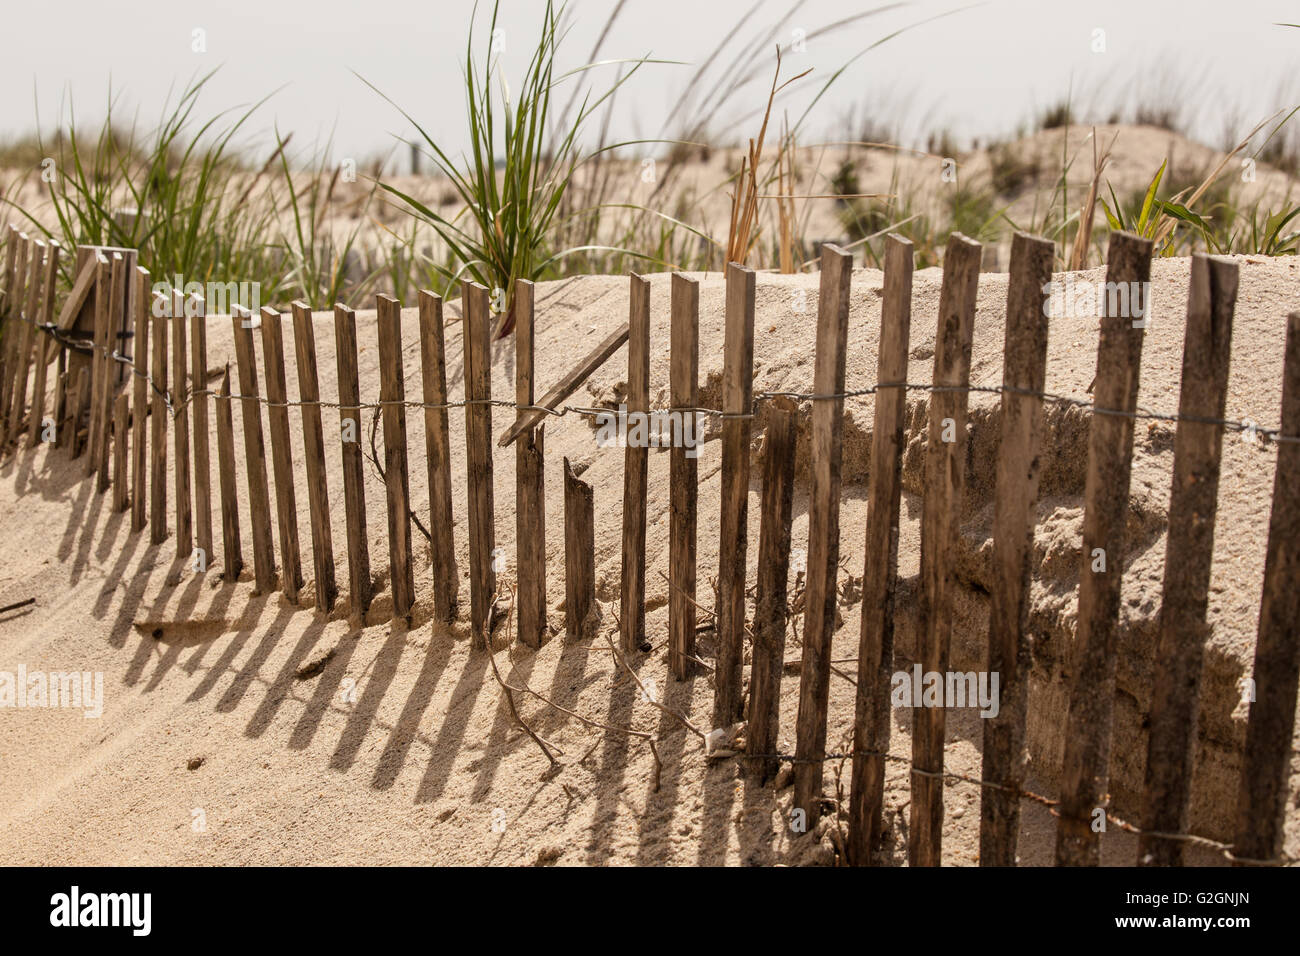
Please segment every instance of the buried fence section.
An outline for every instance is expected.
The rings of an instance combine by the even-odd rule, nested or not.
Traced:
[[[698,336],[699,282],[680,273],[673,273],[671,281],[670,380],[670,404],[681,416],[678,440],[673,442],[670,453],[669,604],[669,669],[677,680],[686,680],[695,673],[696,643],[695,639],[697,562],[696,551],[698,480],[698,418],[693,410],[698,404]]]
[[[141,266],[133,271],[133,279],[137,284],[134,306],[135,310],[132,352],[134,374],[132,404],[132,532],[142,531],[147,523],[148,511],[146,470],[147,466],[146,411],[150,398],[148,391],[149,302],[150,273]]]
[[[313,318],[311,307],[301,302],[294,302],[292,306],[304,453],[308,482],[309,512],[313,552],[315,609],[328,612],[334,608],[337,592],[329,510],[329,501]]]
[[[439,622],[449,623],[455,619],[459,592],[459,581],[455,550],[450,447],[443,305],[441,297],[422,289],[418,296],[427,477],[430,513],[431,556],[434,592],[434,615]]]
[[[190,318],[190,361],[191,403],[193,410],[194,523],[195,545],[201,552],[204,571],[213,564],[214,551],[211,494],[211,463],[206,328],[207,321],[205,301],[196,295],[188,300],[192,306]]]
[[[922,512],[917,656],[923,672],[945,675],[948,669],[954,567],[958,542],[966,453],[966,423],[973,330],[982,246],[959,233],[952,234],[945,251],[936,334],[935,357],[924,468],[925,493]],[[914,709],[908,858],[911,866],[937,866],[941,863],[944,745],[947,706],[921,706]]]
[[[516,544],[518,637],[525,645],[536,648],[543,643],[546,627],[546,566],[544,456],[544,425],[524,431],[516,443]],[[532,406],[534,399],[534,287],[532,281],[518,280],[515,284],[515,402],[520,409]]]
[[[1233,315],[1238,286],[1238,265],[1199,254],[1192,259],[1184,346],[1165,560],[1149,726],[1144,805],[1138,851],[1138,865],[1183,865],[1184,842],[1159,838],[1152,833],[1184,833],[1187,827],[1204,648],[1208,633],[1206,617],[1212,564],[1223,431],[1222,419],[1226,406]]]
[[[495,548],[494,506],[491,434],[491,397],[490,320],[487,288],[466,280],[462,285],[464,396],[466,413],[466,447],[469,508],[469,546],[471,605],[471,638],[473,647],[480,649],[488,647],[491,609],[495,587],[494,553]]]
[[[243,562],[240,538],[233,430],[233,415],[231,406],[230,371],[228,363],[224,370],[220,390],[215,403],[220,501],[222,522],[223,564],[223,578],[229,582],[236,581],[243,567]]]
[[[172,361],[174,407],[173,434],[175,458],[174,469],[177,556],[185,561],[190,559],[194,547],[190,471],[190,442],[189,401],[194,389],[194,382],[187,387],[189,360],[186,323],[187,304],[180,290],[173,290],[171,296],[171,313],[173,326]]]
[[[839,517],[848,319],[853,255],[827,243],[822,249],[813,391],[817,396],[832,396],[813,401],[811,410],[809,510],[803,646],[797,723],[794,807],[804,810],[809,827],[819,817],[826,741],[831,651],[837,612],[836,582],[839,553]]]
[[[628,364],[625,428],[632,435],[632,421],[638,424],[633,439],[626,441],[624,464],[620,628],[621,648],[630,655],[645,645],[646,527],[646,501],[648,490],[648,426],[645,421],[649,412],[650,285],[645,278],[633,273],[630,278]],[[742,602],[743,598],[743,570],[742,566]]]
[[[742,675],[745,620],[745,594],[748,492],[749,488],[753,363],[755,296],[755,271],[735,263],[727,264],[725,307],[722,450],[716,619],[717,644],[713,724],[722,728],[743,719]]]
[[[757,585],[746,750],[751,756],[750,769],[762,784],[776,775],[781,681],[787,621],[787,593],[790,552],[794,467],[797,430],[797,406],[787,398],[776,398],[766,409]]]
[[[166,440],[167,422],[170,417],[170,403],[168,399],[167,349],[168,331],[166,309],[154,308],[151,339],[152,353],[152,373],[151,444],[150,509],[151,544],[159,544],[168,536],[166,506]],[[74,446],[78,424],[75,415],[72,422]],[[150,301],[156,305],[158,300],[150,295]],[[142,277],[142,282],[147,282],[147,275]]]
[[[1145,300],[1153,243],[1127,233],[1111,233],[1107,258],[1106,287],[1133,289],[1132,298],[1108,297],[1100,323],[1094,412],[1090,425],[1077,623],[1072,663],[1056,844],[1057,865],[1099,865],[1100,857],[1099,825],[1104,827],[1108,786],[1121,580],[1140,364],[1148,304]]]
[[[1240,781],[1234,852],[1238,864],[1278,860],[1282,851],[1300,663],[1300,525],[1300,421],[1300,312],[1288,316],[1284,364],[1280,432],[1291,440],[1279,443],[1257,641],[1252,673],[1254,696],[1250,706]]]
[[[885,759],[889,751],[891,723],[889,695],[893,650],[893,636],[906,408],[906,394],[903,388],[886,388],[875,394],[862,595],[862,612],[855,707],[854,746],[846,851],[850,864],[867,865],[882,833]],[[913,261],[913,247],[910,241],[892,234],[886,240],[877,377],[878,383],[904,383],[908,371]]]
[[[263,343],[263,367],[266,380],[267,409],[276,497],[277,526],[279,531],[281,566],[281,588],[286,598],[293,604],[299,603],[299,594],[302,584],[300,545],[298,531],[294,468],[291,444],[281,316],[276,310],[265,306],[261,311],[261,327]]]
[[[372,595],[364,491],[364,468],[361,441],[362,432],[355,311],[345,306],[336,304],[334,311],[339,402],[339,422],[346,526],[351,609],[363,619],[370,606]]]
[[[1049,297],[1055,248],[1054,242],[1017,233],[1013,239],[1007,295],[1000,424],[1000,440],[996,472],[987,673],[999,675],[999,711],[983,721],[982,779],[992,784],[981,789],[980,860],[981,866],[1015,866],[1020,812],[1020,796],[1025,774],[1024,747],[1030,664],[1028,617],[1036,506],[1041,465],[1041,447],[1049,320]]]
[[[275,586],[274,548],[272,538],[268,481],[265,462],[265,449],[252,327],[252,314],[246,310],[235,308],[232,323],[238,371],[245,453],[256,592],[266,596]]]
[[[408,617],[414,602],[414,581],[411,560],[411,534],[404,384],[401,339],[401,305],[395,298],[380,294],[377,298],[377,325],[380,371],[380,400],[383,405],[382,412],[389,540],[390,571],[393,601],[392,620]]]
[[[595,611],[594,589],[595,583],[594,554],[594,493],[591,485],[580,480],[574,472],[569,461],[567,457],[563,461],[564,474],[566,590],[565,604],[566,618],[566,638],[572,640],[587,636],[589,623]]]
[[[49,362],[49,356],[44,337],[38,336],[35,343],[35,365],[32,406],[28,440],[29,447],[35,447],[41,439],[46,409],[45,405]],[[61,247],[57,241],[51,240],[48,247],[39,321],[44,325],[52,323]]]

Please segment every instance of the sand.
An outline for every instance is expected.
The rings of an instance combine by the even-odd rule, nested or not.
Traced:
[[[792,791],[748,783],[735,760],[707,762],[700,738],[654,707],[616,667],[603,637],[567,643],[563,635],[562,457],[570,457],[595,489],[597,590],[612,627],[621,558],[622,450],[597,448],[591,424],[573,414],[546,424],[548,603],[557,634],[537,653],[496,636],[495,659],[505,676],[597,721],[655,734],[662,772],[644,743],[595,731],[531,698],[519,701],[524,719],[562,754],[555,768],[513,721],[484,653],[469,651],[463,413],[451,414],[461,618],[450,630],[434,625],[427,544],[416,531],[417,603],[410,626],[390,624],[384,492],[372,467],[365,468],[370,551],[378,593],[365,623],[349,615],[337,413],[325,410],[331,511],[341,602],[329,617],[254,591],[250,570],[233,586],[177,560],[174,538],[153,547],[59,449],[23,450],[0,463],[0,521],[5,529],[0,606],[34,595],[37,605],[0,618],[0,669],[103,671],[103,717],[66,709],[0,709],[0,864],[757,864],[834,862],[834,813],[817,833],[796,837],[784,826]],[[1196,832],[1231,836],[1232,797],[1246,717],[1234,681],[1250,673],[1275,452],[1226,437],[1194,814]],[[1034,789],[1052,795],[1064,716],[1063,677],[1075,606],[1087,417],[1051,415],[1030,627],[1036,637],[1030,735]],[[1116,710],[1115,812],[1134,820],[1145,742],[1140,733],[1164,560],[1164,525],[1172,466],[1172,428],[1138,426]],[[1277,426],[1284,315],[1300,295],[1296,261],[1242,257],[1227,416]],[[978,669],[987,617],[985,570],[997,399],[974,394],[953,666]],[[538,286],[538,390],[544,389],[627,315],[627,278],[595,276]],[[754,389],[811,390],[817,278],[759,275]],[[679,684],[666,675],[668,454],[650,454],[647,627],[653,650],[634,661],[639,677],[699,728],[708,730],[714,689],[707,675]],[[871,399],[848,402],[841,529],[841,616],[832,657],[857,654]],[[1152,320],[1143,356],[1140,405],[1176,410],[1189,260],[1154,263]],[[912,399],[900,559],[899,668],[909,667],[919,543],[922,398]],[[1063,316],[1052,321],[1047,389],[1082,397],[1095,371],[1096,318]],[[874,382],[882,275],[861,269],[852,275],[848,387]],[[981,277],[971,381],[999,384],[1007,278],[994,272]],[[720,445],[712,428],[700,453],[700,599],[708,606],[716,567]],[[978,788],[956,782],[945,788],[944,863],[978,862]],[[701,275],[701,399],[716,408],[721,374],[723,278]],[[929,381],[940,271],[916,274],[910,379]],[[652,402],[667,405],[668,275],[652,276]],[[514,449],[495,454],[496,535],[514,580]],[[948,719],[947,767],[962,774],[979,774],[980,718],[956,711]],[[907,774],[900,762],[887,775],[888,863],[905,859]],[[1055,823],[1045,809],[1026,802],[1019,853],[1023,864],[1050,864]],[[626,351],[619,351],[572,400],[583,405],[617,401],[626,380]],[[374,312],[358,314],[363,399],[379,395]],[[424,441],[419,412],[408,415],[413,507],[427,517]],[[828,745],[838,749],[851,728],[854,687],[832,677]],[[801,549],[807,540],[807,408],[803,411],[792,541]],[[316,336],[323,398],[337,396],[331,317],[321,312]],[[459,303],[448,303],[448,377],[453,396],[462,390]],[[416,314],[403,311],[406,394],[420,394]],[[781,746],[792,752],[799,674],[788,668],[782,684]],[[512,344],[494,345],[493,394],[513,395]],[[209,365],[234,360],[228,318],[210,320]],[[297,497],[308,605],[312,576],[305,476],[299,469]],[[1136,841],[1116,831],[1102,841],[1106,863],[1131,864]],[[759,484],[750,486],[750,581],[756,564]],[[896,710],[892,752],[909,755],[908,715]],[[1289,807],[1288,852],[1300,850],[1300,814]],[[247,498],[241,501],[245,558],[251,564]],[[835,798],[838,766],[827,765],[826,795]],[[513,413],[494,410],[494,432],[507,428]],[[301,427],[293,414],[295,460],[301,460]],[[1195,853],[1194,862],[1223,862],[1212,853]],[[792,635],[786,657],[801,655]]]

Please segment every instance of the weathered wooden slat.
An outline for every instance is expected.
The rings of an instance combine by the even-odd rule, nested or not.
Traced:
[[[9,317],[9,311],[14,299],[15,269],[20,233],[16,225],[9,223],[5,231],[5,249],[4,288],[0,294],[0,309],[6,322]]]
[[[46,395],[49,361],[47,349],[47,336],[43,333],[36,335],[35,356],[35,366],[32,408],[28,440],[29,447],[35,447],[40,440],[46,411]],[[48,247],[38,319],[41,324],[48,324],[52,321],[61,248],[57,241],[51,240]]]
[[[372,597],[364,489],[364,467],[361,443],[362,430],[357,352],[356,320],[354,310],[337,304],[335,308],[336,359],[338,378],[341,451],[347,533],[350,600],[352,610],[363,619],[369,609]]]
[[[595,582],[594,559],[594,496],[592,486],[580,480],[574,473],[569,460],[564,458],[566,593],[566,639],[575,640],[588,636],[594,610],[594,588]]]
[[[263,345],[263,365],[266,382],[268,420],[276,498],[276,509],[280,546],[280,585],[285,598],[297,605],[302,584],[300,543],[298,532],[294,464],[291,444],[281,315],[271,307],[261,309],[261,326]]]
[[[516,527],[518,592],[517,596],[519,639],[529,647],[540,647],[546,638],[546,570],[545,503],[543,426],[524,433],[516,443]],[[519,279],[515,284],[515,314],[516,381],[515,400],[519,407],[531,406],[534,400],[534,288],[531,282]]]
[[[1213,551],[1223,427],[1211,421],[1225,417],[1232,325],[1239,274],[1237,263],[1198,254],[1192,260],[1174,461],[1156,663],[1150,716],[1142,834],[1139,838],[1138,865],[1183,866],[1184,842],[1147,836],[1147,832],[1184,833],[1187,826],[1199,709],[1199,691],[1207,629],[1206,618]]]
[[[236,581],[243,567],[239,522],[239,507],[235,471],[235,461],[230,383],[230,370],[228,364],[225,369],[216,403],[216,419],[218,462],[218,475],[221,503],[223,552],[223,578],[230,582]]]
[[[19,232],[17,239],[17,249],[3,341],[0,341],[0,351],[3,355],[3,366],[0,370],[0,436],[6,435],[9,429],[13,382],[16,376],[17,342],[22,321],[29,271],[27,262],[33,244],[26,234]]]
[[[327,612],[333,609],[337,595],[330,517],[330,512],[315,341],[312,309],[301,301],[292,303],[295,352],[297,363],[300,406],[303,431],[304,455],[307,470],[310,518],[313,549],[314,586],[316,609]]]
[[[1073,656],[1056,846],[1057,865],[1099,865],[1100,836],[1093,826],[1105,811],[1107,800],[1121,586],[1133,445],[1134,423],[1145,322],[1152,242],[1126,233],[1111,232],[1107,260],[1107,289],[1130,291],[1128,296],[1107,296],[1101,321],[1094,396],[1095,408],[1090,425],[1077,625]]]
[[[673,273],[671,287],[670,374],[670,402],[677,416],[674,426],[677,430],[670,453],[669,602],[669,670],[677,680],[687,680],[696,672],[696,621],[698,460],[698,419],[696,413],[679,410],[698,407],[698,332],[699,282],[680,273]]]
[[[868,865],[882,835],[885,768],[891,733],[890,697],[903,457],[905,447],[906,391],[900,388],[883,388],[875,394],[862,596],[862,611],[855,711],[854,748],[846,855],[851,865]],[[906,382],[908,370],[913,264],[913,247],[910,241],[892,233],[886,238],[877,383],[888,385]]]
[[[172,299],[172,362],[173,391],[175,408],[173,431],[175,461],[173,466],[177,541],[177,556],[184,560],[190,560],[193,552],[193,520],[192,515],[189,404],[193,384],[188,382],[188,364],[186,303],[179,291],[174,289]]]
[[[1279,442],[1256,648],[1252,672],[1255,694],[1250,706],[1237,809],[1236,837],[1233,851],[1239,862],[1277,860],[1282,853],[1285,815],[1290,798],[1289,778],[1300,663],[1300,534],[1300,311],[1288,316],[1284,361],[1280,431],[1289,441]]]
[[[249,497],[256,593],[267,594],[275,587],[275,570],[270,505],[260,401],[252,328],[253,316],[245,310],[234,308],[232,322],[238,372],[246,462],[245,466]]]
[[[409,616],[414,600],[414,583],[411,559],[411,532],[404,382],[401,337],[401,306],[397,299],[380,294],[377,298],[377,317],[380,369],[380,399],[382,403],[389,541],[390,572],[393,595],[393,621]]]
[[[645,419],[649,411],[650,287],[648,280],[633,273],[630,281],[627,397],[626,404],[628,440],[625,447],[622,537],[620,635],[623,652],[631,655],[645,645],[646,517],[648,482],[648,424]]]
[[[790,553],[797,408],[788,398],[777,398],[766,408],[758,574],[746,750],[752,757],[750,766],[761,784],[776,776],[780,762],[772,755],[778,752],[780,690],[787,621],[787,593]]]
[[[28,284],[23,320],[15,328],[15,372],[8,433],[8,441],[16,441],[22,427],[26,404],[26,396],[34,339],[36,335],[35,323],[39,321],[40,295],[44,283],[42,272],[46,259],[46,244],[37,239],[32,245],[30,254]]]
[[[149,272],[138,266],[133,280],[138,284],[135,302],[134,337],[132,348],[134,363],[132,434],[132,531],[142,531],[147,523],[149,509],[147,494],[147,447],[146,436],[147,410],[152,400],[148,380],[150,308],[152,301]]]
[[[190,328],[190,375],[193,417],[193,437],[194,531],[196,547],[203,552],[204,567],[210,567],[214,562],[214,553],[211,489],[211,464],[209,412],[210,402],[207,373],[206,304],[198,295],[188,299]]]
[[[84,411],[90,400],[92,380],[92,373],[89,364],[83,364],[78,371],[76,386],[70,403],[70,423],[69,428],[71,445],[70,449],[71,457],[75,459],[82,453],[84,446],[80,426],[80,422]]]
[[[724,418],[722,429],[721,500],[718,555],[718,591],[716,613],[717,648],[713,724],[723,728],[743,718],[742,680],[745,615],[745,589],[751,422],[752,407],[755,277],[753,270],[732,262],[727,268],[724,346],[723,412],[733,417]]]
[[[168,408],[168,376],[167,353],[168,325],[167,310],[160,301],[153,310],[151,345],[152,349],[152,377],[150,507],[151,542],[158,545],[168,537],[168,524],[166,510],[167,455],[166,448],[167,424],[171,417]],[[155,303],[155,297],[149,296],[149,303]]]
[[[445,623],[453,622],[457,612],[459,580],[455,549],[452,497],[450,443],[443,313],[441,296],[422,289],[419,294],[420,335],[427,475],[430,505],[430,525],[435,619]]]
[[[544,395],[534,410],[520,412],[515,422],[502,436],[498,444],[504,448],[547,416],[547,409],[553,411],[578,388],[627,341],[629,331],[627,325],[612,333]]]
[[[59,416],[60,409],[66,409],[67,405],[68,381],[67,371],[61,372],[56,372],[54,395],[55,439],[54,448],[62,447],[66,440],[65,433],[66,420]]]
[[[129,406],[129,397],[124,391],[118,395],[115,405],[113,432],[113,511],[126,511],[130,505],[127,475],[128,422]]]
[[[103,440],[108,428],[107,412],[111,390],[109,386],[110,374],[108,363],[110,311],[111,304],[112,262],[96,251],[93,257],[97,264],[94,311],[94,352],[90,361],[92,369],[89,411],[89,453],[85,463],[86,476],[95,476],[100,470],[101,462],[107,450],[107,443]]]
[[[799,704],[797,721],[794,806],[804,810],[810,827],[820,813],[832,643],[836,626],[840,485],[843,433],[843,398],[826,398],[812,402],[807,574],[805,589],[805,612]],[[844,393],[852,255],[828,243],[822,250],[813,392],[824,397]]]
[[[121,253],[114,252],[111,258],[107,327],[105,334],[105,354],[103,358],[103,376],[101,380],[100,412],[101,430],[99,436],[100,444],[97,487],[100,492],[106,491],[109,485],[110,473],[110,432],[112,420],[114,397],[117,391],[117,371],[120,365],[115,355],[120,354],[120,339],[116,331],[121,328],[124,309],[124,291],[127,274],[126,262]]]
[[[966,424],[972,339],[982,246],[955,232],[946,246],[937,328],[933,382],[938,389],[931,395],[924,478],[925,498],[923,505],[918,636],[920,661],[923,673],[947,674],[951,624],[953,579],[959,532],[966,456]],[[940,866],[943,811],[943,769],[946,708],[942,706],[916,706],[922,702],[914,701],[912,782],[912,798],[909,833],[909,864],[915,866]]]
[[[487,289],[477,283],[462,282],[462,298],[467,470],[469,515],[469,543],[472,645],[479,649],[487,647],[495,585],[493,554],[495,547],[494,504],[491,435],[491,399],[490,320]]]
[[[1024,743],[1030,657],[1027,626],[1033,553],[1034,510],[1038,494],[1042,425],[1042,400],[1038,395],[1045,387],[1050,285],[1055,243],[1017,232],[1012,243],[1005,332],[999,451],[997,460],[992,565],[993,569],[987,673],[999,675],[999,713],[983,720],[983,779],[999,785],[981,789],[981,866],[1015,866],[1021,791],[1025,772]]]

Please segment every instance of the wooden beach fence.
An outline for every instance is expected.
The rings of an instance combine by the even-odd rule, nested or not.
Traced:
[[[945,784],[962,783],[981,790],[980,864],[1015,866],[1024,778],[1029,676],[1028,610],[1043,429],[1053,243],[1024,235],[1014,237],[1008,285],[993,526],[988,668],[1001,677],[1000,712],[984,724],[981,778],[958,777],[944,769],[945,706],[914,709],[911,760],[890,753],[894,621],[907,389],[927,391],[917,658],[924,671],[946,672],[964,476],[971,351],[982,248],[955,234],[944,258],[933,375],[929,383],[908,383],[913,258],[910,242],[891,235],[885,243],[878,365],[866,390],[847,370],[852,259],[836,246],[823,246],[812,393],[753,394],[755,272],[733,264],[726,273],[722,408],[721,483],[714,726],[748,720],[744,766],[765,784],[785,760],[794,763],[794,808],[808,831],[823,807],[825,761],[852,758],[845,854],[850,864],[872,864],[883,842],[886,763],[909,763],[911,798],[908,856],[913,866],[941,863]],[[298,396],[288,395],[281,313],[262,309],[260,380],[251,313],[231,310],[238,389],[227,365],[214,395],[208,387],[206,305],[197,297],[156,299],[130,251],[81,248],[73,291],[56,319],[53,285],[60,249],[8,229],[0,305],[0,416],[7,445],[26,430],[29,447],[43,435],[49,365],[72,349],[77,360],[55,369],[53,421],[84,469],[156,544],[166,539],[168,427],[172,444],[177,558],[214,560],[209,432],[215,429],[223,579],[236,582],[243,568],[237,473],[247,481],[255,589],[267,595],[278,583],[261,407],[266,406],[276,497],[281,589],[293,603],[303,585],[294,494],[293,422],[302,427],[316,609],[329,612],[337,599],[326,461],[330,439],[317,371],[315,316],[304,302],[291,305]],[[406,401],[400,302],[382,294],[375,302],[381,391],[371,402],[360,391],[356,314],[343,304],[333,308],[350,611],[364,619],[373,597],[366,523],[362,409],[376,408],[382,423],[392,619],[409,619],[416,600],[405,408],[421,407],[425,434],[433,617],[450,623],[460,610],[451,477],[450,408],[464,404],[468,475],[469,624],[475,649],[488,645],[502,557],[495,544],[491,408],[513,404],[517,417],[498,442],[516,445],[516,612],[520,643],[538,648],[548,635],[543,421],[624,344],[628,346],[627,415],[650,413],[651,285],[635,274],[629,278],[628,320],[537,399],[535,289],[515,287],[515,401],[492,402],[489,292],[473,282],[462,285],[464,401],[449,396],[442,299],[426,291],[418,299],[422,401]],[[1222,442],[1231,422],[1223,420],[1238,269],[1231,261],[1196,255],[1192,263],[1138,863],[1169,866],[1184,863]],[[1079,606],[1057,827],[1056,863],[1095,866],[1105,830],[1121,577],[1151,243],[1113,232],[1106,281],[1132,294],[1105,299],[1089,440]],[[1288,317],[1281,420],[1269,537],[1235,838],[1223,853],[1240,866],[1280,863],[1300,655],[1300,317]],[[670,277],[669,399],[674,425],[670,462],[667,660],[675,680],[698,673],[696,560],[699,285],[691,277]],[[851,754],[827,754],[828,706],[841,548],[839,501],[845,399],[869,392],[875,397]],[[779,753],[781,680],[785,667],[796,443],[801,405],[810,412],[807,565],[795,752]],[[563,464],[565,639],[590,639],[596,618],[594,489],[566,457]],[[648,440],[625,449],[619,630],[625,655],[645,647]],[[756,426],[763,437],[756,581],[746,576],[750,443]],[[243,410],[243,464],[234,437],[234,402]],[[748,696],[742,693],[747,641],[752,659]]]

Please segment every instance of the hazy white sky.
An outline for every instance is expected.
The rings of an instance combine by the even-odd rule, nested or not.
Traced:
[[[45,129],[52,128],[62,100],[70,96],[81,122],[102,119],[111,79],[121,109],[152,127],[170,87],[220,65],[199,112],[207,115],[275,93],[244,140],[257,155],[269,153],[275,124],[303,146],[334,131],[335,156],[364,158],[391,147],[394,134],[410,135],[408,123],[352,72],[374,83],[425,124],[429,132],[458,151],[465,138],[461,67],[472,4],[466,0],[208,0],[138,0],[40,5],[3,0],[6,41],[1,66],[0,137],[18,136],[35,126],[35,92]],[[806,52],[788,55],[789,73],[812,67],[825,79],[854,54],[894,30],[953,9],[962,12],[918,27],[867,53],[847,71],[813,113],[804,142],[848,133],[839,122],[853,108],[875,108],[907,135],[939,125],[969,137],[1007,132],[1074,88],[1076,101],[1101,100],[1106,110],[1131,98],[1171,96],[1186,105],[1202,136],[1216,140],[1230,117],[1246,128],[1279,106],[1300,103],[1300,85],[1289,79],[1300,48],[1300,30],[1271,25],[1276,21],[1300,21],[1300,4],[1270,0],[990,0],[963,10],[968,0],[918,0],[807,42]],[[768,0],[747,17],[757,0],[628,0],[600,56],[645,56],[699,63],[738,21],[745,41],[759,35],[797,6],[779,35],[788,44],[796,27],[808,33],[851,14],[885,4],[844,0]],[[646,66],[620,99],[613,130],[618,137],[654,136],[688,81],[690,66]],[[521,74],[539,23],[543,0],[502,0],[506,71],[511,79]],[[574,26],[564,49],[569,65],[584,63],[614,4],[613,0],[570,0]],[[726,121],[762,104],[770,67],[764,51],[761,79],[741,95]],[[194,30],[204,30],[206,52],[194,52]],[[1105,52],[1093,52],[1098,30],[1104,31]]]

